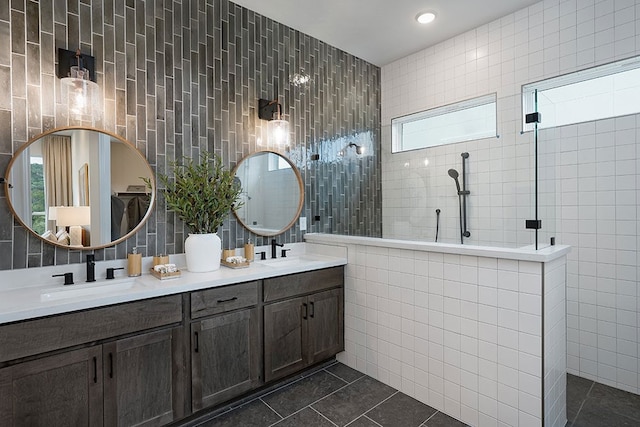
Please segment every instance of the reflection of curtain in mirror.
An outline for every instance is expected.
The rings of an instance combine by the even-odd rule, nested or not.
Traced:
[[[71,172],[72,168],[71,159],[71,138],[67,136],[56,135],[52,135],[45,138],[43,142],[43,162],[45,178],[45,187],[47,202],[47,206],[72,206],[72,179]],[[48,221],[47,228],[51,230],[55,230],[55,221]]]

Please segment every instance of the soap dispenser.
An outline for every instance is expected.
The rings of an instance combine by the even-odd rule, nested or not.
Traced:
[[[129,277],[134,277],[141,276],[142,270],[142,254],[138,253],[136,247],[134,247],[131,253],[127,255],[128,263],[128,269],[127,269]]]
[[[254,259],[254,245],[252,244],[250,238],[244,246],[244,255],[245,259],[249,262],[252,262]]]

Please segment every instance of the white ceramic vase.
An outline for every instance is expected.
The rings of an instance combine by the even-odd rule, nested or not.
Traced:
[[[185,253],[187,270],[191,272],[208,272],[216,270],[220,268],[221,250],[221,240],[216,233],[205,233],[201,234],[189,234],[185,241]]]

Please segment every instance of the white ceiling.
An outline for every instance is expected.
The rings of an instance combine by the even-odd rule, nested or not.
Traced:
[[[443,41],[535,3],[540,0],[230,0],[235,3],[302,32],[374,64],[382,66],[415,52]],[[435,21],[427,25],[418,24],[414,19],[420,11],[434,11],[437,16]]]

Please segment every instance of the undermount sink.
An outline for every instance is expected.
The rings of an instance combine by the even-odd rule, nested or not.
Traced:
[[[48,289],[41,292],[40,299],[42,302],[49,301],[93,295],[99,295],[129,289],[135,284],[135,278],[126,278],[118,280],[102,281],[98,283],[81,283],[52,289]]]
[[[279,258],[260,261],[260,263],[266,266],[273,267],[284,267],[300,265],[300,264],[305,263],[316,261],[315,259],[303,256],[293,256],[291,257]]]

